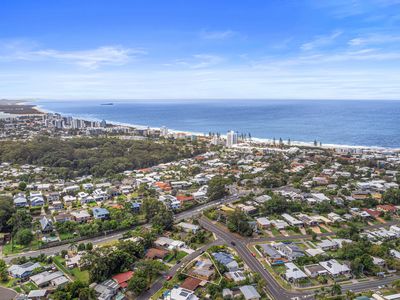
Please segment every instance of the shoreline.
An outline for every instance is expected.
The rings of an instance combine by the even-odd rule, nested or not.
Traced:
[[[36,104],[21,100],[13,100],[1,99],[0,102],[0,116],[4,118],[16,116],[40,115],[44,113],[38,109]]]
[[[297,141],[291,141],[291,146],[310,147],[320,148],[327,149],[356,149],[363,150],[386,151],[400,151],[400,148],[396,147],[367,146],[361,145],[353,145],[339,144],[327,143],[320,146],[315,147],[313,142]],[[155,130],[160,130],[162,127],[156,127],[148,125],[144,125],[121,122],[110,120],[105,120],[106,122],[115,126],[124,126],[132,128],[144,129],[149,128]],[[167,128],[170,133],[183,133],[189,135],[201,136],[205,136],[206,133],[197,132],[181,130]],[[273,139],[267,138],[252,137],[251,143],[261,143],[272,144]],[[65,114],[49,110],[39,105],[30,104],[35,106],[33,107],[42,114],[51,113],[57,113],[65,116]],[[76,115],[67,115],[72,117],[89,121],[103,121],[97,118],[90,118],[82,116]],[[226,135],[221,135],[221,137],[226,138]],[[30,103],[29,101],[24,103]]]

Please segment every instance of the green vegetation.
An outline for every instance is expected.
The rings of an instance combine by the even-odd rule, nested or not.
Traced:
[[[96,298],[95,291],[89,287],[87,283],[82,282],[78,280],[76,280],[76,281],[68,283],[68,284],[61,288],[57,288],[57,289],[52,295],[52,299],[57,300],[70,300],[74,299],[87,300],[95,300]]]
[[[226,185],[230,183],[230,179],[226,179],[220,176],[215,176],[208,182],[208,186],[207,195],[210,201],[216,200],[222,198],[228,194],[228,192],[226,188]]]
[[[239,233],[240,234],[246,236],[251,236],[253,231],[251,227],[248,222],[246,214],[239,209],[235,209],[233,213],[228,216],[227,221],[227,226],[230,231]]]
[[[89,282],[100,282],[107,279],[113,275],[127,270],[139,259],[144,257],[145,248],[143,240],[139,242],[125,241],[121,241],[113,247],[106,246],[94,250],[88,253],[82,258],[83,266],[87,266],[89,273]]]
[[[146,288],[150,286],[153,281],[158,276],[168,268],[161,262],[157,261],[148,260],[139,263],[137,269],[135,270],[135,274],[129,282],[128,285],[128,290],[132,291],[136,295],[141,294]]]
[[[195,144],[191,144],[186,141],[172,140],[165,140],[157,142],[149,140],[144,141],[130,140],[123,140],[115,138],[76,138],[64,140],[44,136],[40,136],[32,140],[24,141],[8,141],[0,143],[0,160],[13,163],[26,164],[34,164],[48,167],[61,178],[71,178],[82,175],[92,175],[96,177],[111,176],[129,169],[135,169],[149,167],[161,163],[192,156],[203,152],[203,149]]]

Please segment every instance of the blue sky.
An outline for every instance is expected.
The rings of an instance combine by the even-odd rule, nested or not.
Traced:
[[[221,0],[158,0],[117,0],[113,1],[93,0],[1,0],[0,12],[0,98],[85,99],[113,99],[228,98],[297,99],[400,99],[400,0],[353,0],[311,1],[251,0],[247,1]]]

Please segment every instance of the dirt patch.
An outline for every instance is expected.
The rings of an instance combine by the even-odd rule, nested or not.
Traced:
[[[313,232],[317,234],[320,234],[321,232],[320,228],[317,226],[312,226],[314,227],[310,227]]]
[[[331,233],[333,231],[331,229],[324,224],[322,224],[318,225],[322,228],[323,228],[327,231]]]

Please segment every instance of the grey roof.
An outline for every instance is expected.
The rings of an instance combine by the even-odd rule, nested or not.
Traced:
[[[269,245],[267,244],[260,244],[262,245],[258,245],[262,248],[262,252],[266,255],[267,255],[272,258],[281,258],[282,256],[278,251]]]
[[[28,298],[33,298],[42,297],[46,296],[47,290],[43,289],[39,289],[41,290],[31,290],[28,295]]]
[[[246,300],[249,299],[254,299],[261,298],[260,294],[257,291],[254,287],[255,286],[247,285],[245,286],[239,287],[239,288]]]
[[[28,262],[27,263],[20,265],[12,265],[8,270],[11,274],[11,275],[15,277],[19,277],[23,275],[26,272],[32,272],[34,269],[39,268],[42,266],[38,263]]]

